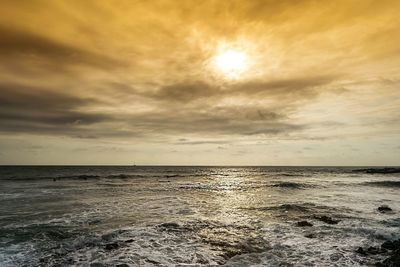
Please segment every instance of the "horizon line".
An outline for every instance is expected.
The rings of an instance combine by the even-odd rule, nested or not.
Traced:
[[[377,167],[381,168],[388,167],[400,167],[400,165],[223,165],[225,164],[219,165],[184,165],[162,164],[139,164],[134,165],[120,164],[0,164],[0,167]]]

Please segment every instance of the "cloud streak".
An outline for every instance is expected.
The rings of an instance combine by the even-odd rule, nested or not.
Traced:
[[[4,60],[25,60],[29,58],[36,61],[59,66],[75,64],[81,64],[106,69],[115,68],[123,65],[122,61],[120,61],[77,47],[44,37],[34,33],[15,28],[0,27],[0,34],[2,37],[0,40],[0,57]]]
[[[103,114],[81,111],[84,107],[98,102],[92,99],[87,99],[52,91],[15,84],[0,84],[1,95],[0,96],[0,113],[1,131],[6,132],[42,133],[45,134],[60,132],[69,135],[73,129],[76,132],[81,126],[85,126],[101,122],[110,119],[110,116]]]

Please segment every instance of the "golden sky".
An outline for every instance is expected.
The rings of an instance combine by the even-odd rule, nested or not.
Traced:
[[[299,1],[279,0],[216,0],[212,1],[176,0],[144,1],[140,0],[90,1],[16,1],[2,0],[0,14],[0,164],[130,164],[134,161],[139,164],[324,165],[400,165],[400,0]],[[233,55],[240,57],[239,69],[228,72],[234,62],[218,62],[224,55]]]

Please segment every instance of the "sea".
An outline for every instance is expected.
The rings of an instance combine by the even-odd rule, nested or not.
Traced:
[[[385,257],[380,254],[363,254],[356,251],[360,248],[379,247],[383,241],[400,238],[400,173],[371,172],[360,167],[238,167],[142,166],[0,166],[0,266],[86,266],[91,267],[114,266],[120,267],[135,266],[354,266],[373,266]],[[383,206],[393,210],[378,211]]]

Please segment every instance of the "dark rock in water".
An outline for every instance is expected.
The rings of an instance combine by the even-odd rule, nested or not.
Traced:
[[[180,226],[179,224],[172,222],[170,223],[163,223],[158,226],[169,229],[179,228]]]
[[[86,223],[88,223],[88,225],[94,225],[98,224],[102,222],[100,219],[92,219],[94,220],[90,220]]]
[[[361,169],[353,170],[353,172],[361,172],[371,174],[389,174],[400,173],[400,168],[368,168],[366,169]]]
[[[385,253],[387,252],[387,250],[383,248],[382,250],[382,248],[370,246],[366,249],[360,247],[355,251],[358,253],[362,255],[375,255]]]
[[[134,242],[134,239],[130,239],[123,241],[126,243],[130,243]]]
[[[381,246],[381,248],[391,250],[395,250],[400,249],[400,239],[392,241],[385,241]]]
[[[358,253],[362,255],[367,255],[366,251],[361,247],[359,247],[356,251],[356,253]]]
[[[335,261],[337,261],[344,256],[342,255],[344,254],[338,253],[334,253],[331,255],[330,256],[331,261],[337,262]]]
[[[273,184],[272,187],[288,188],[295,189],[299,189],[303,187],[303,185],[298,183],[292,182],[279,182],[281,183]]]
[[[129,267],[131,266],[125,263],[121,263],[123,264],[117,264],[116,267]]]
[[[115,230],[117,231],[110,232],[102,235],[101,238],[102,240],[110,242],[108,241],[110,241],[117,237],[117,236],[125,231],[122,230]]]
[[[310,233],[305,235],[306,238],[310,238],[311,239],[316,238],[316,235],[314,233]]]
[[[84,180],[93,179],[97,179],[100,177],[97,175],[79,175],[74,178]]]
[[[379,248],[370,246],[367,250],[368,254],[373,254],[373,255],[382,253],[382,252]]]
[[[381,267],[399,267],[400,265],[400,249],[396,249],[398,250],[393,251],[392,255],[383,261],[376,264],[376,266]]]
[[[147,257],[146,262],[153,264],[158,264],[156,265],[160,264],[160,263],[154,260],[148,259]]]
[[[381,205],[383,206],[378,207],[378,211],[382,213],[389,212],[393,210],[388,206],[386,205]]]
[[[325,223],[330,224],[337,224],[341,221],[339,220],[335,220],[330,217],[324,215],[322,216],[314,216],[314,218]]]
[[[300,221],[295,224],[299,227],[308,227],[313,226],[313,224],[307,221]]]
[[[119,248],[121,246],[117,243],[108,243],[110,244],[106,244],[105,247],[106,250],[114,250]]]

